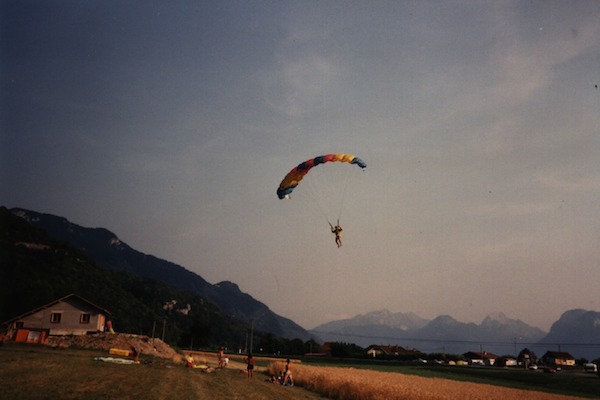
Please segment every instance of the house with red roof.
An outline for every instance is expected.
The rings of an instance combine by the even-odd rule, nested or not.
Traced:
[[[469,365],[483,365],[492,366],[496,363],[494,362],[500,357],[495,354],[483,351],[485,352],[468,352],[463,354]]]

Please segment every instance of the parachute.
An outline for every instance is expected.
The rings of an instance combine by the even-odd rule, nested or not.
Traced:
[[[367,167],[366,163],[356,156],[347,154],[329,154],[320,156],[304,161],[290,171],[281,182],[277,191],[279,199],[289,198],[289,196],[308,172],[314,167],[318,165],[330,162],[342,162],[357,165],[364,170]]]

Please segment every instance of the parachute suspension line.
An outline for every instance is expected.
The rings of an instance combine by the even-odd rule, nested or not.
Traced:
[[[309,180],[305,180],[303,186],[299,192],[300,196],[310,208],[316,211],[331,225],[329,218],[321,203],[320,194],[322,197],[322,193],[316,188],[315,183],[314,184],[315,179],[311,179]],[[316,178],[318,181],[318,175]]]
[[[314,210],[316,209],[326,220],[331,225],[333,225],[332,220],[337,213],[337,219],[338,225],[344,208],[349,184],[350,184],[350,173],[353,173],[351,169],[344,169],[348,172],[342,174],[338,174],[338,179],[333,181],[336,185],[326,180],[327,185],[322,185],[316,189],[312,183],[313,179],[318,177],[321,168],[317,168],[315,171],[311,172],[311,179],[304,180],[301,186],[305,189],[303,195],[307,196],[304,200],[308,202]],[[290,171],[281,182],[277,190],[277,194],[280,199],[287,198],[303,179],[305,175],[315,167],[321,164],[328,163],[347,163],[355,165],[365,170],[366,164],[359,158],[349,154],[325,154],[305,161],[299,164]],[[328,167],[323,171],[328,171]]]
[[[345,168],[341,165],[334,165],[332,170],[319,170],[311,171],[311,175],[302,181],[303,185],[296,191],[303,199],[307,204],[308,208],[321,215],[327,222],[330,227],[335,227],[334,222],[336,218],[339,226],[351,182],[357,171],[350,168]],[[337,183],[332,185],[327,181],[333,177]],[[329,208],[323,205],[329,204]]]
[[[337,223],[339,227],[339,222],[341,218],[346,197],[347,193],[348,185],[349,187],[351,174],[352,173],[356,172],[349,169],[344,169],[343,178],[343,185],[341,197],[338,214],[337,217]]]

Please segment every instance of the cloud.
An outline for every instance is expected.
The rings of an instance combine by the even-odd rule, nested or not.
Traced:
[[[550,174],[536,174],[536,180],[544,187],[560,193],[575,192],[581,192],[596,191],[600,190],[600,178],[596,176],[584,176],[580,172],[575,174],[571,173],[566,173],[561,171],[560,173]]]
[[[600,26],[595,18],[586,18],[577,21],[576,25],[564,24],[559,25],[554,23],[546,27],[536,27],[534,22],[525,25],[515,10],[496,14],[496,25],[493,30],[497,33],[497,38],[491,58],[491,64],[497,66],[498,75],[495,81],[495,87],[494,94],[505,101],[515,104],[528,100],[542,89],[550,85],[555,77],[555,71],[557,67],[590,51],[597,46],[597,39],[600,35]]]
[[[511,201],[507,202],[500,202],[492,204],[485,204],[475,207],[469,211],[469,214],[477,216],[500,218],[502,219],[547,213],[557,208],[553,202],[547,202],[523,201],[524,202]]]
[[[333,60],[312,51],[305,54],[295,55],[280,55],[274,71],[269,74],[267,86],[271,89],[267,101],[270,106],[277,111],[292,117],[300,116],[308,112],[314,111],[324,106],[324,98],[334,89],[342,70]]]

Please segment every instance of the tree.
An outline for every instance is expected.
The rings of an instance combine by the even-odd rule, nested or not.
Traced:
[[[322,352],[321,345],[313,339],[309,339],[304,345],[304,353],[318,353]]]
[[[517,357],[517,362],[523,365],[525,367],[523,368],[527,368],[532,364],[536,364],[538,360],[538,358],[536,354],[527,348],[523,348],[525,349],[521,350]]]
[[[346,358],[360,358],[366,356],[365,350],[361,347],[357,345],[352,343],[338,342],[332,342],[331,345],[331,353],[333,357]]]

